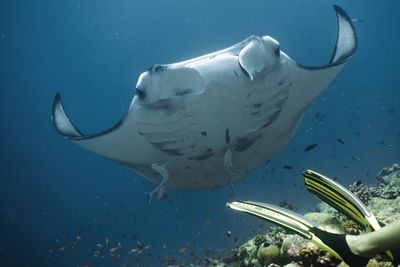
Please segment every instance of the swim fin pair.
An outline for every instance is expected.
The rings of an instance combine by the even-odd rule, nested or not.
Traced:
[[[368,263],[369,259],[353,254],[350,249],[345,239],[346,234],[337,234],[328,232],[321,229],[317,225],[301,215],[275,205],[250,201],[235,201],[227,204],[227,206],[235,210],[241,211],[266,220],[292,231],[301,236],[309,240],[322,249],[326,250],[336,257],[342,260],[352,267],[364,266]],[[308,170],[303,173],[305,185],[309,191],[321,199],[359,224],[367,233],[382,228],[375,217],[358,198],[347,189],[335,181],[313,171]],[[393,254],[387,250],[386,254],[393,260]]]

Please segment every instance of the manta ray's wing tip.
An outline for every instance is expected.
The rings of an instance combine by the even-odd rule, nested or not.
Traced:
[[[333,7],[338,15],[348,18],[350,20],[351,20],[347,13],[345,11],[341,6],[334,4]]]
[[[72,123],[66,114],[63,108],[61,100],[61,96],[59,92],[57,92],[54,98],[52,110],[52,119],[54,127],[58,133],[65,137],[66,138],[70,139],[74,139],[84,136],[80,132]]]
[[[338,5],[333,5],[337,15],[338,27],[338,31],[337,40],[334,52],[329,63],[334,64],[338,64],[343,63],[349,60],[355,52],[357,48],[357,37],[355,29],[351,19],[349,15]]]
[[[344,13],[343,9],[338,5],[334,4],[333,6],[336,11]]]

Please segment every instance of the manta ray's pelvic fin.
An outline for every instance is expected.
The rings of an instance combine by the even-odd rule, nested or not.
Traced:
[[[153,170],[157,172],[161,175],[162,179],[159,185],[151,192],[147,193],[148,195],[148,202],[151,203],[151,201],[153,194],[157,192],[158,193],[157,196],[158,199],[161,199],[165,192],[165,184],[169,179],[169,173],[166,167],[166,164],[152,164],[151,167]]]

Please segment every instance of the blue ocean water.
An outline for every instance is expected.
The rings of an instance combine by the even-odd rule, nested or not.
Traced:
[[[393,0],[382,3],[367,1],[271,1],[193,1],[163,0],[147,1],[25,1],[0,1],[0,115],[1,119],[0,160],[0,266],[126,266],[164,266],[168,263],[187,264],[209,257],[224,257],[234,248],[255,234],[265,232],[269,225],[226,209],[225,203],[233,199],[229,188],[192,192],[167,192],[169,198],[147,204],[145,193],[154,189],[155,185],[121,166],[71,144],[56,133],[51,122],[51,108],[55,92],[61,92],[70,117],[86,133],[93,133],[110,127],[122,117],[129,107],[138,75],[153,64],[176,62],[227,47],[251,35],[270,35],[280,42],[281,49],[297,61],[310,66],[327,63],[333,50],[336,36],[336,20],[332,5],[340,4],[354,20],[360,45],[353,59],[307,111],[302,124],[291,143],[266,166],[262,166],[235,184],[235,199],[248,199],[278,204],[285,199],[302,211],[310,210],[318,201],[305,191],[300,171],[311,168],[330,176],[337,176],[343,185],[358,179],[371,184],[381,168],[400,161],[400,103],[399,60],[400,34],[398,26],[399,1]],[[109,248],[118,247],[120,259],[110,256]],[[314,150],[304,153],[304,148],[311,144],[319,144]],[[129,250],[139,247],[143,249],[130,254]],[[284,169],[287,164],[293,169]]]

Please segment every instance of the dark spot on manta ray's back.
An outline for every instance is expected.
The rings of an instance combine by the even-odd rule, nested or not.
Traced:
[[[249,137],[243,137],[239,138],[235,146],[235,150],[239,152],[242,152],[246,150],[253,145],[254,142],[262,136],[261,134],[251,138]]]
[[[292,170],[294,168],[292,166],[288,165],[284,165],[283,168],[288,170]]]
[[[200,133],[202,134],[200,135],[207,136],[207,131],[204,131]]]
[[[287,82],[283,79],[279,81],[278,85],[280,86],[286,83]]]
[[[340,138],[335,139],[339,142],[339,143],[344,144],[344,141]]]
[[[319,145],[317,144],[310,144],[312,145],[308,145],[304,150],[304,152],[306,152],[310,151],[314,149]]]
[[[230,142],[230,135],[228,127],[225,132],[225,140],[226,144],[229,144]]]
[[[261,108],[263,105],[263,103],[259,102],[257,103],[256,103],[252,106],[255,108]]]

